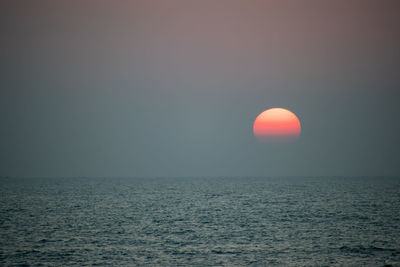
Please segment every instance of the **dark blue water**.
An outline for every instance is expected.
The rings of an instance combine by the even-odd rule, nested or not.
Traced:
[[[387,265],[400,266],[400,178],[314,178],[295,177],[291,178],[178,178],[139,179],[135,178],[110,178],[0,179],[0,265],[55,266],[85,265],[114,266],[154,265],[165,266],[213,266],[218,265],[241,266],[382,266]]]

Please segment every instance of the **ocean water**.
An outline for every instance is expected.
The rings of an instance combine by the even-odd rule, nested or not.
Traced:
[[[22,179],[0,178],[0,266],[224,266],[400,266],[400,178],[379,177],[375,178],[316,177],[260,178],[237,178],[42,178]]]

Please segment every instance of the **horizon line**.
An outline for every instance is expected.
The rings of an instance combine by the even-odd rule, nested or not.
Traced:
[[[83,175],[71,176],[16,176],[0,175],[0,179],[33,179],[42,178],[65,179],[67,178],[72,179],[80,178],[91,179],[122,179],[120,178],[128,179],[161,179],[176,178],[180,179],[191,178],[196,178],[200,179],[207,178],[400,178],[400,175],[214,175],[210,176],[204,175],[198,175],[194,176],[190,175],[168,176],[155,175],[151,176],[113,176],[87,176]]]

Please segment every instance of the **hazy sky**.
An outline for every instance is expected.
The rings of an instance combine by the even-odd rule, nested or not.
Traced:
[[[0,128],[0,176],[233,176],[318,175],[399,175],[400,121],[400,0],[324,1],[211,0],[73,1],[26,1],[4,0],[0,4],[1,55]],[[259,113],[271,107],[284,107],[296,113],[302,124],[302,134],[296,142],[284,144],[260,144],[252,134],[252,123]]]

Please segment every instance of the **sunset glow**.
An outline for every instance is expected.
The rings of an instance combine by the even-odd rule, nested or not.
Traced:
[[[254,123],[253,127],[253,131],[258,140],[263,141],[280,141],[291,140],[296,139],[300,135],[301,131],[301,127],[300,122],[296,115],[292,112],[288,110],[281,108],[271,108],[259,114]]]

